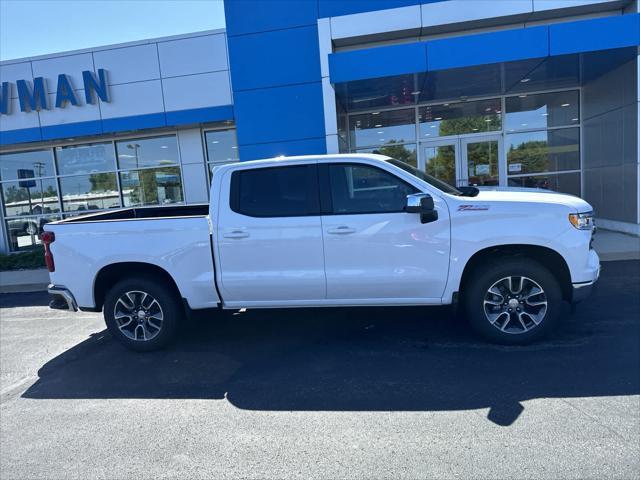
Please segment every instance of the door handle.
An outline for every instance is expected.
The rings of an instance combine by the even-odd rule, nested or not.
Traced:
[[[357,231],[355,229],[347,226],[338,226],[340,227],[331,228],[327,229],[327,233],[330,234],[341,234],[339,235],[350,234],[354,233]]]
[[[234,230],[234,231],[222,234],[224,238],[237,239],[246,238],[250,236],[249,232],[238,230]]]

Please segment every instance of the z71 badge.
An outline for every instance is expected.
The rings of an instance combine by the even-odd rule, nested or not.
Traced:
[[[471,205],[468,204],[464,205],[460,205],[457,210],[458,211],[485,211],[490,209],[489,205]]]

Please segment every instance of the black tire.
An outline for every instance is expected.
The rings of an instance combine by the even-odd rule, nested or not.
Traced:
[[[106,294],[104,305],[104,316],[106,325],[112,336],[129,349],[136,351],[151,351],[163,348],[173,340],[176,334],[178,326],[184,317],[184,311],[178,292],[164,281],[148,276],[140,276],[123,280],[115,284]],[[142,310],[147,312],[145,316],[135,314],[131,316],[133,324],[125,325],[129,318],[120,316],[130,311],[125,302],[141,309],[134,308],[130,310]],[[161,314],[162,321],[158,322],[159,315],[158,310]],[[116,310],[120,318],[116,319]],[[156,304],[149,300],[155,300]],[[143,308],[140,302],[144,304]]]
[[[483,265],[476,269],[467,283],[463,295],[463,305],[465,315],[474,330],[491,342],[511,345],[526,344],[543,337],[553,330],[557,323],[562,309],[562,291],[556,278],[548,269],[532,259],[522,258],[512,258]],[[527,277],[521,287],[521,294],[516,297],[508,287],[510,276],[514,285],[518,285],[518,278]],[[536,292],[534,283],[543,290],[543,294],[538,296],[531,295],[529,299],[523,300],[530,292]],[[528,302],[539,303],[546,300],[546,305],[542,315],[542,306],[531,307]],[[516,301],[521,305],[509,310],[509,301]],[[491,288],[501,291],[503,295],[488,294]],[[485,300],[502,304],[494,306],[490,303],[485,304]],[[492,323],[489,317],[498,319]],[[520,308],[521,316],[515,309]],[[535,316],[539,318],[538,322],[534,321]],[[530,313],[525,312],[525,306]]]

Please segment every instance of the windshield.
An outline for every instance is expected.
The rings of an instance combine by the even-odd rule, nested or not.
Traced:
[[[429,175],[418,169],[401,161],[394,159],[388,159],[388,163],[394,165],[428,183],[438,189],[446,193],[454,195],[462,195],[462,192],[454,187],[430,175]]]

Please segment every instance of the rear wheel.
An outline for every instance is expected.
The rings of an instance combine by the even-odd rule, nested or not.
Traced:
[[[164,347],[174,338],[178,325],[184,314],[180,301],[180,297],[174,289],[150,277],[143,276],[120,281],[107,293],[104,305],[104,317],[108,329],[115,338],[128,348],[138,351],[150,351]]]
[[[546,335],[557,323],[562,305],[562,292],[557,280],[549,270],[534,260],[526,259],[512,259],[477,269],[473,276],[466,285],[464,295],[464,304],[466,315],[472,327],[480,334],[492,341],[505,344],[525,344]]]

